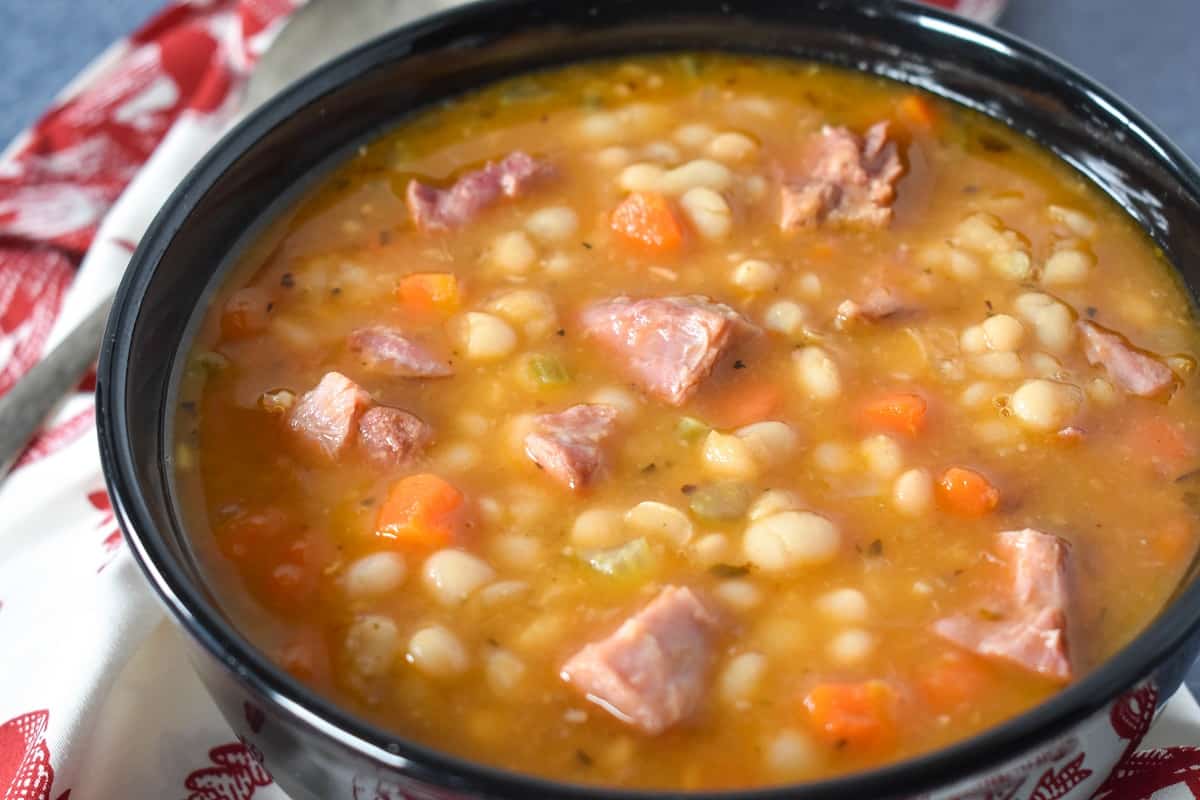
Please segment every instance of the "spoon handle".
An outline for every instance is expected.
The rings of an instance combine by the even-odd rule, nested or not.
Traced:
[[[79,381],[96,358],[113,297],[109,295],[47,355],[30,369],[0,400],[0,481],[5,476],[50,412]]]

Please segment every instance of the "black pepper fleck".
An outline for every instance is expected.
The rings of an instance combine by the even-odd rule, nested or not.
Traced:
[[[593,249],[593,245],[589,242],[585,241],[581,243],[584,248],[589,250]]]
[[[282,274],[280,281],[280,285],[284,288],[293,288],[295,284],[294,276],[290,272]]]
[[[736,370],[746,369],[746,365],[743,361],[739,359],[734,361],[733,368]]]

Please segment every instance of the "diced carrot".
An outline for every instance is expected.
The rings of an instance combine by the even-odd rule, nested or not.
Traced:
[[[973,656],[958,652],[947,652],[939,658],[922,673],[918,681],[918,688],[922,697],[935,713],[948,713],[967,708],[986,694],[990,681],[987,668]]]
[[[931,101],[922,95],[913,93],[905,96],[899,101],[898,110],[901,121],[911,128],[925,132],[931,132],[938,122],[938,114]]]
[[[927,410],[927,403],[924,398],[917,394],[896,392],[884,395],[869,402],[862,409],[861,416],[865,424],[871,428],[912,435],[917,434],[924,428]]]
[[[412,273],[401,278],[397,286],[397,295],[402,304],[412,311],[450,313],[457,310],[461,302],[461,294],[457,279],[452,273]]]
[[[743,379],[732,383],[714,396],[704,404],[704,415],[710,423],[719,428],[734,428],[765,420],[775,412],[782,399],[782,392],[777,383],[763,380]]]
[[[807,712],[809,723],[815,735],[831,746],[870,749],[887,746],[895,742],[897,735],[897,696],[895,690],[887,683],[877,679],[859,683],[828,683],[815,686],[804,696],[803,705]]]
[[[611,227],[617,235],[630,243],[654,254],[666,254],[677,250],[683,245],[684,233],[669,200],[661,194],[649,192],[635,192],[628,195],[613,212],[611,218]]]
[[[225,556],[241,565],[260,563],[265,559],[273,558],[273,552],[277,549],[279,539],[289,524],[287,516],[277,508],[270,507],[262,510],[242,510],[217,527],[215,532],[219,548]]]
[[[1175,424],[1157,413],[1134,417],[1127,430],[1126,441],[1129,449],[1138,457],[1152,465],[1161,475],[1172,479],[1200,466],[1197,461],[1198,451],[1197,445]]]
[[[385,501],[379,511],[376,523],[375,535],[395,543],[399,546],[424,550],[435,549],[451,544],[455,539],[462,521],[464,496],[457,488],[438,476],[426,473],[406,477],[393,484]]]
[[[979,517],[991,512],[997,507],[1000,499],[1000,493],[983,475],[971,469],[955,466],[947,469],[943,474],[938,484],[937,493],[940,505],[947,510],[964,516]]]
[[[244,338],[264,331],[268,327],[271,300],[266,291],[257,287],[247,287],[234,292],[228,299],[223,309],[220,321],[222,335],[229,339]]]

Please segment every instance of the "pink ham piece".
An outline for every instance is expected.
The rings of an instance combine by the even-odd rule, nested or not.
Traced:
[[[836,323],[840,329],[858,321],[875,322],[901,313],[908,310],[908,306],[897,292],[885,287],[875,287],[869,291],[861,302],[848,299],[842,302],[837,308]]]
[[[363,365],[370,369],[401,377],[449,377],[455,374],[449,363],[435,355],[423,345],[392,328],[380,326],[354,330],[347,339],[350,350],[361,354]]]
[[[996,620],[962,614],[938,620],[932,628],[938,635],[959,646],[983,656],[1000,659],[1059,682],[1070,682],[1073,673],[1069,649],[1068,620],[1070,597],[1068,582],[1069,545],[1058,537],[1030,529],[998,533],[996,549],[1012,569],[1013,577],[1010,593],[1001,600]]]
[[[1154,396],[1174,386],[1177,378],[1168,367],[1153,357],[1134,348],[1121,336],[1089,321],[1080,321],[1078,325],[1083,337],[1084,351],[1090,365],[1102,365],[1112,380],[1130,394],[1146,397]]]
[[[611,636],[586,646],[565,663],[560,676],[588,699],[620,720],[649,735],[656,735],[694,713],[704,699],[718,622],[716,616],[687,588],[666,586],[651,603],[628,619]]]
[[[604,459],[602,443],[613,431],[618,412],[611,406],[603,404],[580,404],[559,413],[538,415],[535,421],[535,429],[526,436],[524,441],[526,453],[531,460],[558,481],[573,490],[582,489],[589,484],[602,466]]]
[[[893,215],[892,204],[895,199],[895,185],[904,170],[895,144],[888,139],[888,122],[879,122],[869,128],[862,139],[844,127],[824,127],[809,144],[806,174],[800,180],[785,182],[781,188],[781,209],[780,228],[786,231],[826,223],[868,228],[882,228],[890,224]]]
[[[358,422],[358,437],[360,445],[371,460],[380,466],[401,467],[410,464],[428,445],[433,437],[432,428],[418,417],[401,409],[384,406],[376,406],[363,413]]]
[[[581,321],[586,332],[619,357],[627,374],[647,393],[675,406],[685,403],[727,350],[740,338],[757,334],[760,330],[731,308],[702,296],[687,296],[637,300],[621,297],[591,305],[582,312]]]
[[[414,179],[409,182],[406,192],[406,200],[410,214],[418,228],[424,231],[447,230],[460,227],[474,220],[479,214],[502,198],[516,198],[525,193],[529,187],[551,174],[553,170],[548,163],[536,159],[521,151],[514,151],[498,162],[488,162],[482,169],[464,174],[448,188],[440,189]]]
[[[355,431],[355,425],[363,411],[373,404],[371,396],[343,374],[333,371],[325,374],[315,388],[299,397],[287,418],[288,427],[318,446],[323,453],[332,458],[339,456],[350,442]]]
[[[397,408],[376,405],[368,393],[343,374],[332,371],[325,374],[315,388],[300,396],[287,417],[287,426],[326,456],[334,460],[346,453],[355,440],[370,459],[381,466],[403,466],[411,462],[432,440],[433,430],[416,416]]]

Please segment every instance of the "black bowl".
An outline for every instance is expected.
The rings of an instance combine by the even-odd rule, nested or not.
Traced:
[[[310,75],[255,113],[214,148],[171,197],[143,238],[120,289],[103,345],[98,376],[97,405],[102,461],[115,509],[136,558],[174,619],[188,633],[194,665],[229,721],[295,800],[442,796],[632,798],[654,794],[556,784],[463,761],[380,730],[317,696],[267,661],[223,616],[193,558],[173,493],[170,418],[180,362],[209,299],[249,238],[351,149],[418,107],[514,73],[587,58],[648,51],[719,49],[817,60],[881,75],[924,88],[1000,120],[1051,148],[1125,208],[1156,241],[1192,287],[1200,277],[1200,175],[1167,139],[1127,106],[1074,70],[1008,35],[902,1],[782,3],[775,0],[605,0],[585,3],[548,0],[494,0],[445,13],[383,36]],[[1148,629],[1107,663],[1041,706],[983,734],[924,757],[874,771],[808,785],[723,794],[727,797],[881,798],[915,796],[1008,796],[1024,783],[1027,793],[1046,781],[1088,797],[1124,750],[1145,730],[1156,707],[1174,690],[1200,647],[1200,587],[1191,579]]]

